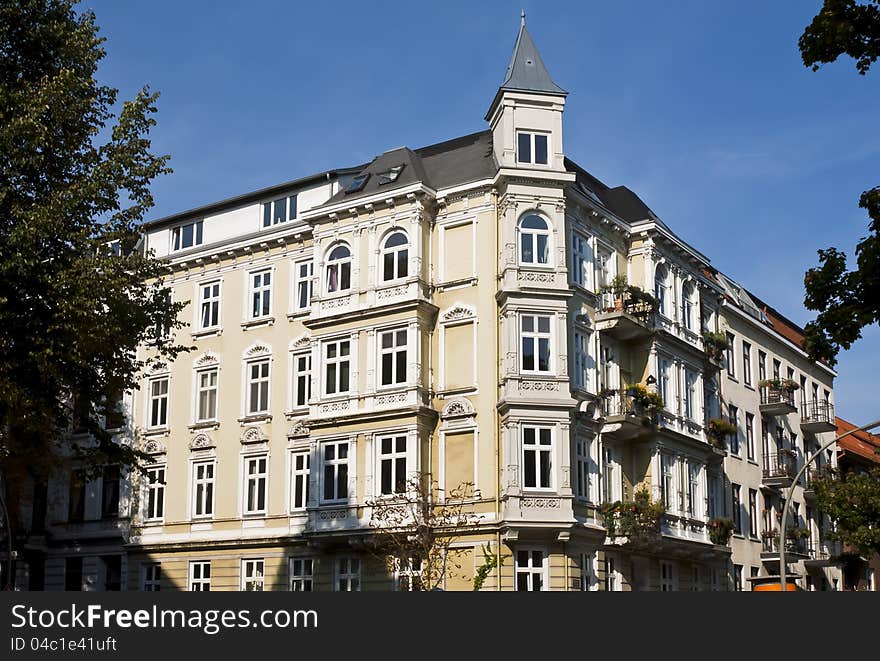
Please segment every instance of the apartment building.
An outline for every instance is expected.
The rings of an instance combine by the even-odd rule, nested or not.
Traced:
[[[748,590],[748,577],[779,572],[761,537],[786,491],[794,488],[799,526],[815,525],[808,490],[784,478],[822,433],[833,405],[832,371],[808,361],[798,344],[797,327],[750,296],[677,235],[626,186],[609,187],[565,156],[562,117],[567,94],[551,77],[523,21],[503,81],[488,106],[484,131],[418,149],[394,148],[365,164],[328,171],[152,221],[144,226],[145,247],[170,264],[173,300],[188,301],[179,341],[197,348],[169,364],[154,364],[133,397],[131,423],[141,448],[152,457],[145,476],[132,479],[130,528],[125,531],[123,588],[134,590],[383,590],[412,587],[417,565],[392,572],[366,551],[375,501],[401,492],[412,477],[431,480],[441,501],[465,484],[473,524],[455,534],[460,570],[449,574],[442,588],[468,591],[487,549],[506,558],[482,585],[485,590]],[[802,583],[835,570],[807,552],[797,559]],[[779,388],[759,384],[776,376],[799,381],[798,401],[780,401]],[[719,360],[707,350],[707,330],[731,339],[727,357]],[[725,444],[711,437],[709,421],[725,418],[738,427]],[[715,521],[733,519],[733,538],[721,539],[712,531]]]

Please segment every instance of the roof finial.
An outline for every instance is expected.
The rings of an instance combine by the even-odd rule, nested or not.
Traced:
[[[521,26],[525,27],[525,18],[526,16],[525,11],[523,8],[521,11]]]

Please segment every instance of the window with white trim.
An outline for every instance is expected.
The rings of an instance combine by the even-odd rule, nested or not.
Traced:
[[[166,479],[166,468],[163,464],[162,466],[153,466],[147,469],[146,474],[146,510],[144,516],[146,521],[161,521],[164,517],[164,510]]]
[[[584,236],[576,232],[572,233],[572,270],[571,272],[572,282],[580,286],[587,288],[591,288],[590,278],[592,267],[592,249],[589,240]]]
[[[298,408],[307,406],[311,397],[311,369],[312,361],[310,352],[302,352],[292,354],[292,408]]]
[[[734,483],[731,484],[732,502],[732,517],[734,525],[734,534],[738,535],[742,535],[742,516],[741,493],[741,485]]]
[[[310,308],[313,291],[313,260],[303,260],[294,263],[294,310],[299,311],[306,310]]]
[[[333,441],[322,443],[322,467],[323,473],[322,502],[342,502],[348,499],[349,441]]]
[[[660,563],[661,575],[660,588],[664,592],[674,591],[676,589],[675,568],[672,563],[661,561]]]
[[[660,456],[661,476],[661,495],[664,506],[667,511],[678,510],[676,481],[675,476],[675,456],[663,452]]]
[[[603,286],[611,284],[615,271],[615,261],[613,255],[613,251],[609,248],[601,245],[597,245],[595,265],[595,286],[594,291],[599,292]],[[613,294],[609,293],[608,297],[613,298]],[[602,306],[605,307],[605,301]],[[613,307],[613,300],[611,304]]]
[[[575,479],[574,480],[574,494],[576,498],[589,501],[590,499],[590,449],[591,444],[589,439],[576,436],[574,444],[575,448],[574,455]]]
[[[608,446],[602,446],[602,503],[612,503],[618,500],[618,495],[620,491],[618,473],[613,451]]]
[[[385,239],[382,248],[382,281],[387,282],[402,279],[408,277],[408,252],[409,242],[406,234],[401,231],[395,231]]]
[[[758,538],[758,524],[757,501],[757,490],[753,489],[749,489],[748,497],[749,501],[748,505],[749,511],[749,533],[752,538]]]
[[[528,214],[521,219],[519,223],[520,265],[548,265],[550,261],[550,228],[548,222],[543,218],[535,214]]]
[[[684,399],[684,414],[686,418],[692,421],[697,421],[698,417],[697,404],[697,373],[685,368]]]
[[[290,583],[289,587],[290,591],[299,592],[309,592],[313,591],[313,578],[314,562],[312,557],[293,557],[289,559],[290,565]]]
[[[672,361],[664,356],[657,355],[657,391],[660,395],[663,401],[664,409],[670,410],[672,405],[673,390],[671,377]]]
[[[181,225],[172,229],[172,251],[183,250],[203,243],[203,221],[199,220],[194,222]]]
[[[750,343],[744,340],[742,342],[742,357],[743,379],[744,384],[748,385],[752,385],[752,375],[751,356],[752,348]]]
[[[615,565],[615,559],[606,554],[605,561],[605,591],[621,591],[621,584],[620,575],[617,571]]]
[[[199,330],[206,330],[216,328],[220,326],[221,283],[219,280],[216,281],[199,284],[200,299],[200,305]]]
[[[214,506],[215,461],[195,462],[192,467],[192,496],[193,500],[192,507],[192,518],[209,518],[213,516]]]
[[[350,248],[345,244],[339,244],[330,251],[327,257],[325,269],[325,287],[327,293],[336,293],[349,290],[351,286],[352,256]]]
[[[682,323],[687,330],[696,332],[697,328],[697,312],[698,306],[695,299],[696,287],[692,282],[685,282],[682,286]]]
[[[522,372],[541,373],[551,374],[551,316],[523,314],[520,317],[521,355],[520,366]]]
[[[590,335],[576,330],[573,334],[574,362],[574,367],[573,374],[575,387],[587,390],[591,387],[590,377],[593,367],[593,363],[590,353]]]
[[[150,380],[149,387],[149,413],[148,428],[159,428],[166,427],[168,423],[169,383],[169,377],[163,377]]]
[[[726,350],[726,356],[725,360],[727,369],[727,373],[730,378],[736,378],[735,349],[735,336],[731,333],[727,332],[726,335],[728,346]]]
[[[297,195],[292,195],[288,197],[280,197],[270,202],[262,203],[263,212],[262,227],[264,228],[295,219],[297,215]]]
[[[549,140],[549,134],[521,131],[517,131],[517,163],[548,165]]]
[[[291,468],[290,491],[290,511],[302,511],[308,506],[309,492],[310,464],[310,451],[295,451],[291,453],[290,470]]]
[[[736,430],[729,436],[731,454],[736,455],[740,455],[740,444],[738,418],[738,407],[731,405],[728,406],[729,414],[729,423],[734,426]]]
[[[523,489],[541,489],[548,490],[553,489],[554,484],[553,475],[553,428],[533,425],[523,425],[522,430]]]
[[[416,557],[411,557],[396,561],[395,575],[396,591],[423,591],[422,580],[423,563],[421,559]]]
[[[687,464],[687,513],[689,517],[702,519],[702,503],[700,483],[701,479],[702,466],[698,463],[694,461],[688,461]]]
[[[210,561],[190,561],[189,566],[189,591],[195,592],[198,591],[211,591],[211,565]]]
[[[579,583],[578,585],[579,591],[593,591],[598,589],[595,564],[596,560],[596,556],[594,552],[592,553],[581,553],[578,555],[579,575]]]
[[[246,413],[250,415],[268,413],[270,398],[270,359],[261,359],[246,363],[247,381],[247,406]]]
[[[655,268],[655,289],[654,293],[657,300],[658,306],[657,310],[661,315],[669,316],[669,301],[667,279],[667,268],[661,264]]]
[[[517,550],[516,557],[516,591],[543,591],[545,583],[545,572],[544,561],[545,555],[543,551],[532,549]]]
[[[217,416],[218,382],[219,371],[217,367],[196,372],[197,389],[196,422],[203,422],[216,420]]]
[[[272,285],[272,269],[268,269],[249,273],[249,295],[250,305],[248,319],[253,320],[268,317],[271,313]]]
[[[161,563],[143,563],[143,572],[142,591],[146,592],[155,591],[160,591],[161,585]]]
[[[331,395],[348,393],[350,388],[350,370],[351,360],[350,349],[351,343],[349,339],[324,342],[323,347],[323,360],[325,369],[324,388],[324,395]]]
[[[719,506],[718,500],[720,492],[720,480],[718,475],[710,474],[707,479],[707,515],[709,519],[717,518],[718,514],[721,510]]]
[[[336,559],[336,574],[335,591],[359,591],[361,580],[361,563],[359,558],[348,556],[341,556]]]
[[[408,445],[406,435],[397,435],[393,436],[386,436],[377,438],[378,452],[377,451],[380,494],[387,495],[403,493],[407,492],[407,463]]]
[[[404,328],[378,332],[380,371],[380,386],[393,386],[407,383],[407,330]]]
[[[766,379],[767,361],[767,356],[765,352],[759,349],[758,354],[758,378],[759,382]]]
[[[241,571],[241,591],[264,591],[264,559],[243,559]]]
[[[268,456],[251,456],[243,458],[244,487],[243,515],[265,514],[267,510],[267,504]]]
[[[751,460],[755,460],[755,446],[754,423],[754,415],[750,413],[745,413],[745,432],[746,440],[747,458]]]

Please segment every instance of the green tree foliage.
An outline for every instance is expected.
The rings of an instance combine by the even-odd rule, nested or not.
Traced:
[[[837,540],[850,547],[857,549],[864,557],[871,557],[873,553],[880,552],[880,467],[867,472],[849,472],[838,478],[830,472],[814,481],[818,509],[829,516],[834,525],[834,530],[826,532],[828,539]]]
[[[139,223],[154,202],[148,186],[155,177],[167,172],[167,156],[153,156],[148,135],[154,123],[156,95],[145,88],[132,100],[117,105],[117,90],[97,82],[95,75],[105,53],[92,12],[76,12],[75,0],[0,0],[0,472],[7,497],[22,476],[43,481],[69,447],[88,466],[136,462],[138,452],[114,442],[99,424],[101,416],[113,413],[120,393],[136,386],[138,376],[148,363],[136,351],[142,344],[156,348],[155,355],[168,361],[184,349],[172,341],[181,304],[170,304],[162,279],[166,267],[140,249]],[[68,435],[72,417],[91,437],[78,445]]]
[[[869,216],[868,234],[857,243],[855,250],[857,269],[848,272],[846,254],[833,247],[818,251],[820,265],[807,271],[804,282],[806,291],[805,307],[819,313],[816,320],[805,326],[805,348],[813,359],[822,360],[833,366],[840,349],[847,349],[859,338],[864,327],[880,321],[880,187],[876,187],[861,194],[859,205]],[[845,54],[855,59],[858,72],[864,75],[880,54],[880,0],[859,3],[854,0],[825,0],[822,8],[801,36],[798,43],[804,64],[817,70],[821,63],[830,63]]]

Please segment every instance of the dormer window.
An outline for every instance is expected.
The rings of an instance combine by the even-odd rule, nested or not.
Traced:
[[[202,228],[203,222],[200,220],[195,222],[190,223],[173,228],[172,233],[172,250],[176,251],[181,250],[202,244],[203,238]]]
[[[295,219],[297,215],[297,195],[293,195],[288,197],[281,197],[270,202],[263,203],[263,218],[262,225],[264,228]]]
[[[394,167],[393,167],[386,171],[378,174],[378,181],[379,185],[391,183],[397,180],[405,165],[399,165]]]
[[[362,190],[365,186],[370,176],[370,173],[364,173],[366,174],[361,174],[353,178],[353,179],[345,189],[344,193],[348,194],[358,192]]]
[[[517,162],[521,163],[547,165],[548,163],[548,135],[544,134],[527,132],[518,132],[518,136]]]

